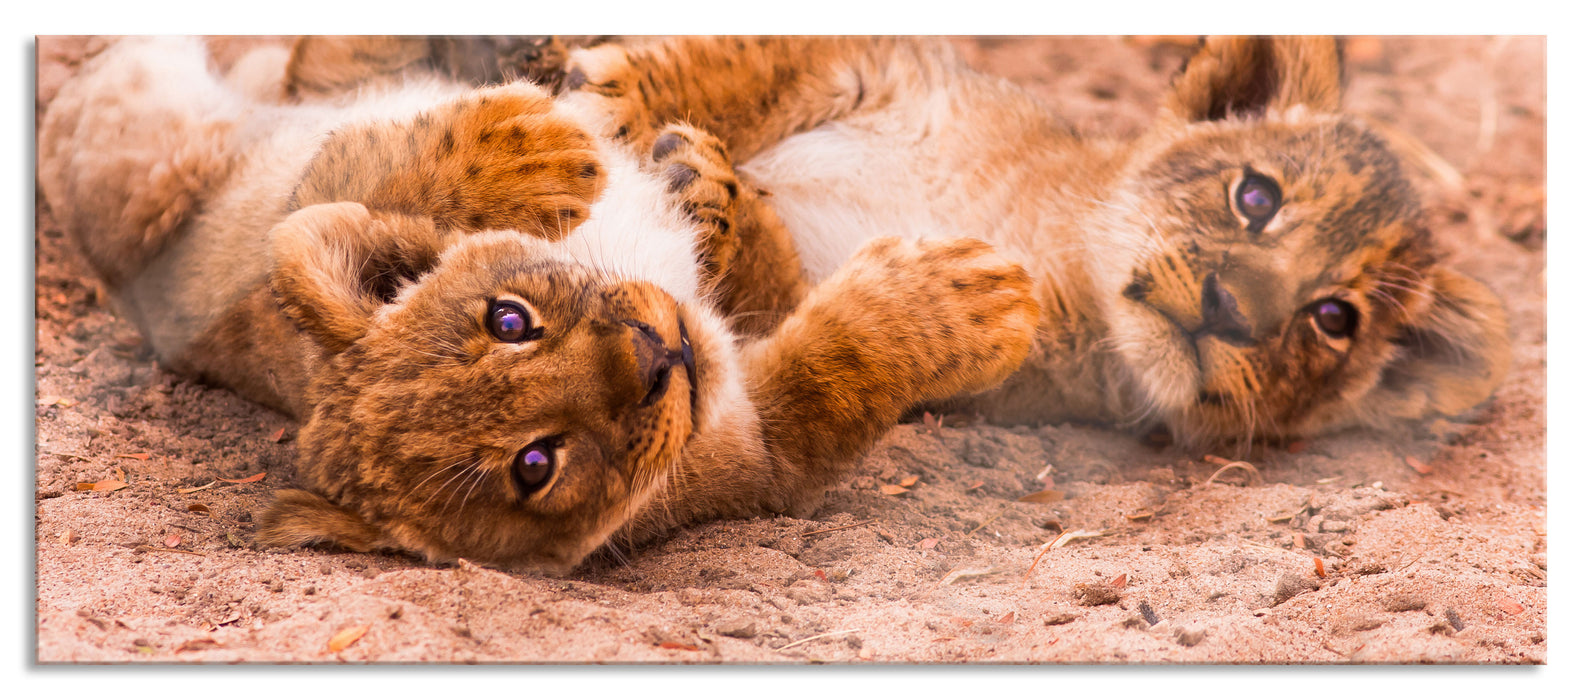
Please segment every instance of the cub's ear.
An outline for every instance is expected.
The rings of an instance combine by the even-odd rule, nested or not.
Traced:
[[[273,228],[268,234],[272,265],[269,282],[282,311],[329,355],[343,351],[365,334],[377,309],[394,299],[401,288],[434,266],[450,237],[437,232],[431,219],[386,212],[372,213],[359,203],[342,202],[304,207]]]
[[[1468,410],[1488,398],[1507,373],[1511,360],[1511,346],[1505,310],[1497,297],[1481,283],[1445,268],[1436,268],[1425,274],[1433,297],[1432,303],[1414,315],[1392,340],[1399,348],[1397,357],[1387,364],[1370,398],[1363,401],[1373,407],[1376,417],[1417,420],[1439,416],[1453,416]]]
[[[293,547],[324,543],[362,552],[391,547],[382,532],[354,512],[331,503],[319,495],[304,490],[288,489],[275,492],[275,501],[257,519],[258,527],[255,539],[259,544],[277,547]]]
[[[1333,37],[1209,37],[1173,83],[1164,105],[1166,115],[1188,121],[1212,121],[1238,116],[1254,117],[1300,105],[1319,112],[1332,112],[1340,109],[1341,69],[1339,46]]]

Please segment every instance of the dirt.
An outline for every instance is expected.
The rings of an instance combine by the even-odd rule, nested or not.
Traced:
[[[254,548],[252,519],[274,489],[293,484],[294,425],[222,389],[198,385],[153,364],[135,328],[111,315],[41,199],[36,201],[36,659],[41,662],[330,662],[1023,663],[1546,663],[1547,654],[1545,42],[1542,38],[1358,38],[1348,46],[1349,107],[1410,133],[1451,167],[1428,181],[1435,227],[1456,265],[1490,284],[1509,305],[1515,342],[1513,373],[1491,401],[1468,416],[1405,435],[1359,431],[1253,450],[1240,465],[1106,428],[1069,425],[992,428],[961,415],[898,426],[830,494],[811,520],[780,518],[706,523],[644,549],[602,556],[565,579],[507,573],[471,565],[434,566],[400,556]],[[1189,48],[1171,39],[959,39],[972,63],[1029,88],[1084,131],[1126,134],[1141,130]],[[39,39],[37,115],[93,42],[72,38]]]

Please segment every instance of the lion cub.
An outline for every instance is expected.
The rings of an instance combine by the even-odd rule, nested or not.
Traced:
[[[1501,303],[1481,284],[1441,265],[1430,232],[1420,224],[1419,202],[1390,143],[1362,119],[1341,113],[1338,45],[1329,38],[1209,39],[1176,80],[1152,129],[1132,142],[1083,138],[1020,89],[966,68],[941,41],[899,38],[863,39],[697,37],[578,50],[569,57],[565,100],[605,113],[605,132],[652,140],[658,126],[684,117],[723,139],[747,183],[768,192],[811,279],[823,279],[869,239],[899,231],[980,237],[1030,269],[1041,310],[1038,337],[1027,363],[1002,387],[967,404],[1000,423],[1090,420],[1139,425],[1162,422],[1186,443],[1295,437],[1359,425],[1383,426],[1460,413],[1487,399],[1508,369],[1511,348]],[[798,263],[783,259],[765,267],[738,266],[727,274],[726,289],[775,286],[767,271]]]
[[[587,129],[594,118],[526,83],[479,90],[435,76],[298,102],[283,101],[287,53],[264,51],[247,56],[223,78],[212,75],[201,39],[127,37],[91,60],[50,105],[39,138],[39,180],[48,202],[113,296],[117,310],[139,326],[165,365],[231,388],[302,420],[298,477],[310,490],[286,490],[260,519],[258,540],[274,546],[330,541],[353,549],[398,548],[438,560],[467,557],[504,565],[564,571],[613,537],[640,539],[685,522],[805,510],[909,406],[990,388],[1015,371],[1031,344],[1038,313],[1027,274],[977,241],[874,239],[807,291],[797,281],[781,322],[755,339],[739,339],[711,304],[711,279],[738,259],[723,222],[751,210],[771,238],[784,234],[734,179],[724,153],[707,134],[679,125],[658,134],[663,147],[642,158]]]

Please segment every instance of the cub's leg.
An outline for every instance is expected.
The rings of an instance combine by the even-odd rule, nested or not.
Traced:
[[[333,133],[307,167],[293,195],[293,208],[343,201],[358,202],[372,210],[431,216],[440,228],[465,231],[510,229],[557,240],[585,220],[606,179],[592,136],[554,109],[548,93],[532,84],[518,83],[473,91],[451,103],[405,121],[362,124]]]
[[[743,369],[753,410],[737,412],[719,428],[695,437],[665,492],[625,532],[630,542],[676,525],[710,518],[805,512],[909,408],[919,403],[992,388],[1017,369],[1031,345],[1039,314],[1028,274],[1019,266],[994,254],[988,245],[972,239],[914,242],[890,238],[873,241],[813,291],[772,334],[743,347]]]
[[[679,122],[663,128],[650,151],[653,165],[704,231],[699,252],[700,262],[719,300],[719,308],[730,318],[735,332],[752,336],[760,335],[774,327],[805,295],[808,287],[790,233],[764,200],[765,194],[739,178],[721,141],[700,129]]]
[[[925,85],[959,62],[942,42],[892,37],[751,37],[703,36],[624,44],[608,44],[572,52],[567,65],[564,99],[595,105],[594,110],[605,115],[604,135],[628,139],[637,147],[646,150],[666,123],[685,120],[721,138],[734,158],[744,161],[789,136],[863,109],[881,107],[900,91]]]
[[[285,96],[296,99],[332,97],[364,85],[421,73],[438,73],[476,86],[524,79],[553,90],[565,76],[565,65],[570,49],[600,43],[606,37],[589,36],[302,36],[294,42],[286,69]]]

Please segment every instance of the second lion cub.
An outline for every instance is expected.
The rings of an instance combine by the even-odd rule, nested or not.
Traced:
[[[1151,130],[1131,141],[1084,138],[1018,87],[968,69],[942,41],[898,38],[695,37],[588,49],[572,53],[563,101],[594,106],[608,116],[604,130],[643,144],[665,123],[685,118],[723,138],[747,184],[768,191],[811,279],[822,279],[867,239],[897,231],[980,237],[1029,267],[1043,312],[1037,342],[1026,364],[1002,388],[971,402],[972,408],[1001,423],[1082,420],[1144,425],[1161,422],[1188,443],[1304,436],[1355,425],[1385,426],[1461,413],[1488,398],[1510,365],[1510,344],[1502,305],[1483,285],[1443,265],[1397,154],[1366,121],[1340,111],[1340,66],[1336,40],[1319,37],[1209,39],[1175,81]],[[774,285],[763,269],[742,267],[727,288]]]

